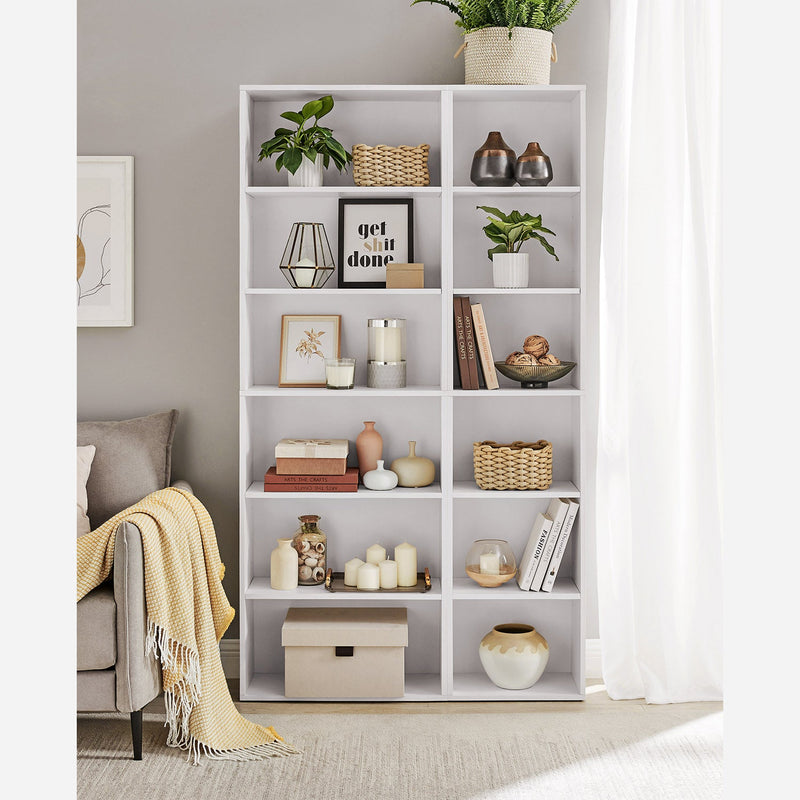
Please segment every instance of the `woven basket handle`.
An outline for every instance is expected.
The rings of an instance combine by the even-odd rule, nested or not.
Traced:
[[[510,444],[499,444],[496,442],[489,440],[480,442],[480,446],[489,446],[495,448],[499,448],[506,447],[515,450],[528,448],[537,449],[542,449],[548,445],[548,441],[542,440],[533,443],[520,441],[515,441]]]
[[[552,63],[557,63],[558,58],[557,48],[554,39],[551,43],[551,55],[550,59]]]
[[[461,45],[456,52],[453,57],[455,59],[463,52],[467,45],[467,41],[464,41]]]

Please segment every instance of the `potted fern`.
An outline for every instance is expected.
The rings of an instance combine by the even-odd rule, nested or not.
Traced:
[[[465,66],[465,84],[550,84],[550,62],[558,60],[553,38],[553,30],[567,20],[580,0],[414,0],[411,5],[426,2],[444,6],[458,17],[455,24],[464,30]]]
[[[295,124],[295,129],[281,127],[274,131],[273,138],[261,144],[258,161],[277,155],[275,166],[278,171],[285,167],[289,174],[289,186],[321,186],[323,182],[322,170],[332,162],[341,173],[353,158],[334,137],[330,128],[319,125],[319,120],[330,112],[335,104],[331,95],[307,102],[299,111],[285,111],[280,116]]]
[[[493,284],[495,288],[524,288],[528,287],[529,273],[528,254],[519,252],[523,243],[533,239],[537,240],[549,254],[559,261],[556,251],[544,235],[556,236],[554,232],[543,226],[541,215],[535,216],[515,210],[507,214],[494,207],[479,206],[475,207],[488,213],[489,224],[483,228],[484,233],[496,245],[487,251],[493,266]]]

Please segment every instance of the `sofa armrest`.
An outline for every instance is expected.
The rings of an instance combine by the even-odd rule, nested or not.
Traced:
[[[190,482],[180,479],[175,480],[171,483],[171,487],[178,488],[188,492],[191,494],[194,494],[192,487],[189,483]]]
[[[122,712],[137,711],[157,696],[161,690],[160,668],[153,653],[145,657],[147,626],[144,580],[144,562],[141,533],[138,527],[130,522],[122,522],[117,528],[115,545],[113,579],[114,597],[117,609],[116,634],[117,638],[116,685],[116,697],[117,709]]]

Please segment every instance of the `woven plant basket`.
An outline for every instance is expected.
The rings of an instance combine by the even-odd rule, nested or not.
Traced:
[[[533,443],[516,441],[508,445],[500,445],[492,441],[474,442],[473,447],[474,476],[477,484],[481,489],[508,490],[547,490],[552,482],[552,444],[543,439]]]
[[[510,39],[508,29],[504,27],[489,27],[465,34],[465,84],[513,85],[550,84],[550,61],[556,61],[552,32],[532,28],[514,27]]]
[[[395,147],[385,145],[371,146],[356,143],[353,148],[352,155],[353,178],[356,186],[427,186],[430,182],[428,163],[429,145],[408,146],[404,145]]]

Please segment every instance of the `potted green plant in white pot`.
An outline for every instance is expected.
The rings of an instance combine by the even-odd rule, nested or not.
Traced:
[[[498,288],[527,288],[529,280],[529,266],[528,253],[521,253],[520,249],[523,243],[532,239],[538,240],[545,250],[558,261],[558,257],[552,245],[546,240],[545,235],[557,235],[542,225],[541,215],[535,216],[515,210],[507,214],[494,207],[479,206],[475,207],[488,213],[489,224],[483,228],[484,233],[496,245],[487,251],[493,266],[493,287]]]
[[[289,186],[321,186],[323,182],[323,168],[327,168],[331,162],[341,173],[352,159],[351,155],[333,136],[333,132],[330,128],[319,125],[319,120],[330,112],[335,104],[331,95],[307,102],[299,111],[285,111],[280,116],[295,124],[295,129],[281,127],[275,130],[272,139],[262,143],[258,160],[278,155],[275,164],[278,171],[285,167],[289,174]]]
[[[412,6],[422,2],[438,4],[447,8],[458,17],[455,24],[464,30],[465,66],[465,84],[499,84],[510,85],[533,84],[550,84],[550,62],[558,60],[552,32],[569,17],[580,0],[413,0]]]

